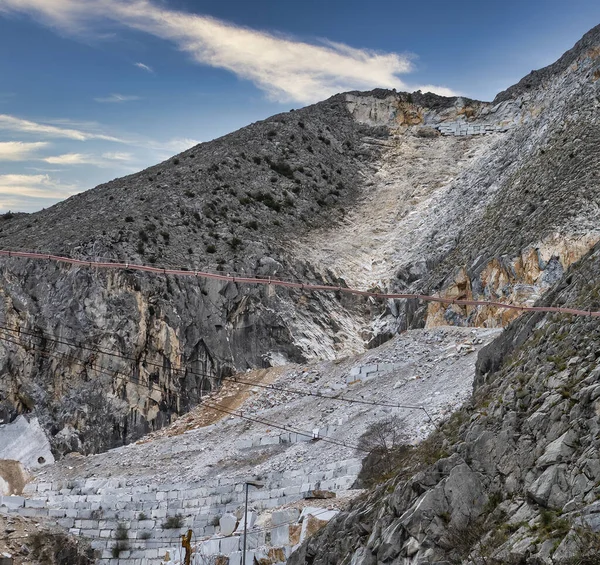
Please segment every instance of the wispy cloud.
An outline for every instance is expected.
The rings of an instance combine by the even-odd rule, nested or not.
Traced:
[[[0,142],[0,161],[23,161],[35,158],[38,151],[48,146],[48,142],[35,142],[29,143],[17,141],[10,141],[8,142]]]
[[[199,141],[189,138],[174,138],[161,143],[153,142],[154,147],[160,146],[161,149],[163,149],[174,152],[181,152],[186,150],[200,143]]]
[[[380,87],[413,90],[399,76],[414,70],[409,56],[397,53],[386,53],[352,47],[345,44],[323,41],[310,43],[266,32],[238,26],[212,18],[168,9],[150,0],[25,0],[0,0],[0,10],[17,13],[27,13],[62,31],[79,34],[103,21],[110,20],[124,26],[148,33],[173,43],[198,63],[229,70],[241,78],[251,81],[274,99],[285,101],[312,102],[342,91]],[[429,86],[428,90],[449,94],[449,88]]]
[[[0,195],[7,196],[25,197],[36,198],[51,199],[55,200],[68,197],[80,191],[76,186],[63,184],[59,181],[46,175],[5,174],[7,175],[0,175]]]
[[[74,140],[83,141],[94,139],[122,143],[121,139],[98,132],[86,131],[79,129],[61,127],[47,123],[41,123],[28,120],[5,114],[0,114],[0,130],[21,133],[33,134],[44,137],[57,138],[66,138]],[[1,7],[4,0],[0,0],[0,9]]]
[[[106,97],[98,97],[93,99],[97,102],[104,103],[120,103],[132,101],[140,100],[140,96],[130,95],[125,95],[114,93]]]
[[[116,161],[131,161],[133,158],[133,154],[126,152],[108,152],[101,154],[104,159]]]
[[[95,164],[94,156],[77,153],[69,153],[56,156],[51,156],[41,159],[49,164],[64,165]]]
[[[73,153],[69,153],[58,155],[45,157],[41,160],[47,163],[55,165],[90,165],[107,168],[115,167],[122,168],[125,163],[132,160],[132,155],[129,153],[115,153],[107,152],[99,156],[91,154]]]
[[[141,62],[138,62],[134,63],[135,66],[150,73],[154,73],[154,71],[152,67]]]

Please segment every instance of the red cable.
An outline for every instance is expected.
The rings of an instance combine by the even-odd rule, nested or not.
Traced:
[[[82,266],[124,270],[133,270],[167,275],[190,276],[246,284],[252,284],[273,285],[310,291],[343,292],[348,294],[387,299],[415,299],[427,302],[436,302],[444,304],[455,304],[463,306],[490,306],[515,310],[533,312],[550,312],[592,317],[600,317],[600,311],[583,310],[568,308],[537,306],[530,307],[493,301],[484,301],[446,298],[412,293],[387,294],[329,285],[321,285],[286,281],[272,278],[264,279],[253,277],[243,277],[180,269],[168,269],[128,263],[106,262],[98,262],[70,258],[62,256],[32,252],[0,250],[0,256],[17,257],[31,259],[42,259]]]

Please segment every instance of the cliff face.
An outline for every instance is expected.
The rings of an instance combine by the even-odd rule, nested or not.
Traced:
[[[198,402],[202,390],[209,390],[232,372],[318,357],[333,358],[340,350],[362,348],[358,320],[370,314],[364,304],[356,300],[182,278],[146,276],[127,272],[109,272],[6,259],[0,272],[0,323],[2,327],[0,399],[5,419],[12,420],[19,413],[35,413],[50,433],[55,452],[103,450],[157,428]],[[334,282],[324,266],[315,266],[282,248],[281,241],[324,223],[337,221],[357,197],[363,182],[361,172],[377,148],[360,148],[362,136],[374,129],[353,122],[339,96],[317,106],[272,118],[215,141],[201,145],[144,172],[103,185],[36,214],[0,219],[0,244],[5,248],[41,249],[93,260],[102,257],[141,263],[307,280]],[[96,352],[99,347],[117,356]],[[8,329],[21,328],[21,335]]]
[[[370,564],[399,563],[406,565],[421,563],[523,563],[544,564],[574,562],[568,559],[587,557],[586,563],[596,563],[600,556],[597,530],[600,524],[600,461],[598,457],[600,422],[600,366],[599,362],[600,324],[597,318],[568,318],[563,315],[526,315],[508,326],[503,335],[479,353],[477,378],[472,401],[408,456],[395,478],[382,485],[293,555],[289,563],[331,564],[335,563]],[[599,309],[600,248],[596,246],[591,254],[569,270],[544,301],[549,305],[576,304]]]
[[[200,145],[143,172],[107,183],[38,213],[0,219],[0,247],[34,249],[80,257],[259,275],[385,290],[412,291],[532,304],[598,241],[598,139],[599,31],[595,28],[557,64],[538,73],[529,87],[515,87],[492,104],[459,98],[381,90],[341,94],[316,105],[270,118],[214,141]],[[493,308],[471,309],[380,301],[125,272],[114,273],[6,258],[0,262],[0,322],[3,339],[0,344],[0,405],[5,420],[33,412],[51,435],[55,453],[100,451],[160,427],[198,402],[202,391],[219,385],[221,377],[251,368],[339,356],[382,343],[400,329],[444,324],[502,326],[513,318]]]

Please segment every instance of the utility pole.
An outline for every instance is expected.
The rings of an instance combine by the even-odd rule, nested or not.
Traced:
[[[248,497],[249,487],[253,486],[256,488],[262,488],[264,485],[264,483],[257,481],[245,481],[245,499],[244,522],[243,549],[242,556],[242,565],[246,565],[246,558],[247,536],[247,531],[248,509]]]

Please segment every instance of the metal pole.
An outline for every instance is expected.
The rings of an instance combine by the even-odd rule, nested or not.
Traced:
[[[244,527],[243,546],[242,561],[242,565],[246,565],[246,552],[247,530],[247,520],[248,502],[248,498],[249,484],[245,482],[245,500],[244,523]]]

